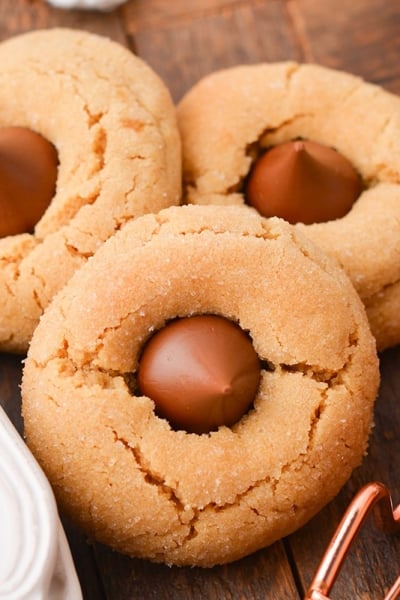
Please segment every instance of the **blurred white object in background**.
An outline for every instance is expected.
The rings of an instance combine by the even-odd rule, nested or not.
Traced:
[[[61,8],[68,9],[76,8],[79,9],[89,9],[106,10],[104,11],[110,10],[124,3],[127,0],[47,0],[50,5]]]
[[[41,469],[3,410],[0,406],[0,600],[82,600],[82,594],[64,531],[60,522],[54,497],[50,485]]]

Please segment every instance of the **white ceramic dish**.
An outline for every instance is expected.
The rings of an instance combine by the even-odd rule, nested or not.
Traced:
[[[65,9],[80,9],[108,11],[124,3],[127,0],[48,0],[48,3],[53,6]]]
[[[54,497],[50,486],[43,472],[1,407],[0,408],[0,600],[82,600],[82,594],[64,531],[60,522]]]

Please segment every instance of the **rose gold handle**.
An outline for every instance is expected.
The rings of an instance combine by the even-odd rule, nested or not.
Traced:
[[[390,492],[386,486],[378,482],[373,482],[364,486],[357,494],[349,505],[324,554],[308,590],[304,600],[329,600],[328,596],[351,545],[370,511],[375,508],[375,515],[378,526],[388,533],[393,533],[400,530],[400,505],[393,509]],[[400,575],[384,599],[385,600],[394,600],[400,596]]]

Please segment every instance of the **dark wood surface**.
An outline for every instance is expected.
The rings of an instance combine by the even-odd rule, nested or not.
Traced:
[[[27,30],[58,26],[81,28],[107,35],[125,45],[146,60],[166,82],[175,101],[200,77],[216,69],[240,63],[287,60],[310,61],[351,71],[400,95],[400,1],[390,0],[131,0],[118,9],[108,13],[69,11],[51,8],[42,0],[0,0],[0,40]],[[188,599],[262,599],[281,600],[302,598],[326,545],[350,499],[363,484],[375,479],[389,485],[395,504],[400,501],[400,368],[400,346],[387,351],[381,355],[382,384],[376,406],[376,421],[368,456],[336,499],[296,534],[234,564],[208,570],[171,568],[127,558],[97,544],[90,544],[72,524],[64,521],[85,600]],[[332,598],[347,600],[380,599],[400,572],[400,537],[385,535],[369,520],[352,549],[332,593]],[[0,402],[21,432],[20,399],[21,357],[0,354]]]

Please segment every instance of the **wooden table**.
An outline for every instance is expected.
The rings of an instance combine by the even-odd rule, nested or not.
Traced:
[[[146,60],[161,76],[169,87],[175,102],[200,77],[215,69],[241,63],[291,59],[314,62],[351,71],[400,95],[400,3],[394,0],[131,0],[110,14],[52,9],[42,0],[0,0],[0,40],[30,29],[60,26],[81,28],[107,35],[125,45]],[[71,524],[64,521],[84,595],[86,600],[163,599],[262,599],[281,600],[302,598],[327,543],[347,504],[362,484],[378,479],[390,487],[395,504],[400,501],[400,447],[398,439],[400,434],[400,346],[384,352],[381,357],[382,384],[376,407],[376,422],[368,456],[336,499],[296,534],[234,564],[208,570],[165,567],[127,558],[97,544],[90,544]],[[331,596],[343,600],[380,599],[400,572],[400,537],[385,535],[369,521],[356,541]],[[21,432],[19,383],[21,375],[21,357],[2,355],[0,359],[0,402]]]

